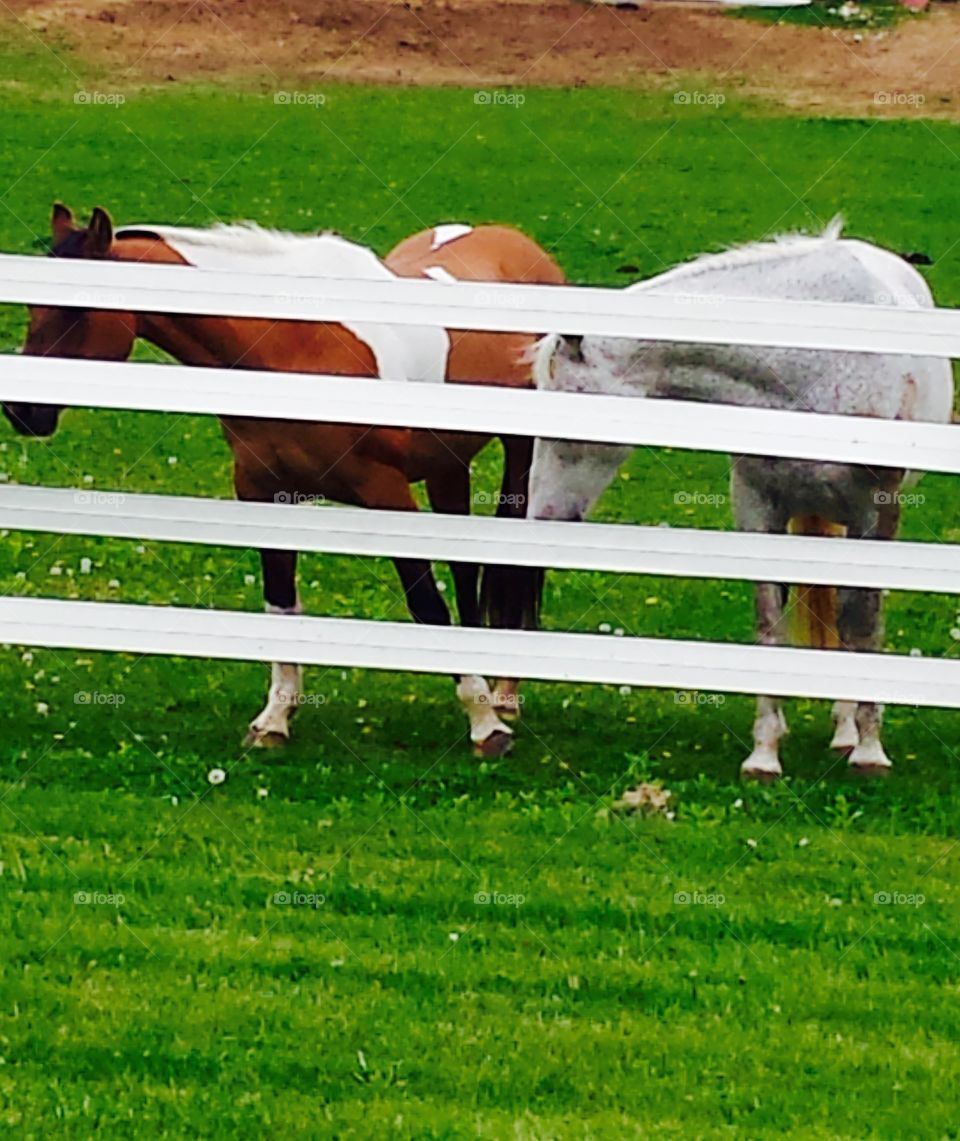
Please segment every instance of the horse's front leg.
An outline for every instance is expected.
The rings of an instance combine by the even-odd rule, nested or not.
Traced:
[[[270,747],[285,744],[290,735],[289,721],[301,701],[302,683],[302,666],[292,663],[271,663],[271,681],[266,705],[250,725],[245,744],[258,747]],[[263,587],[267,612],[274,614],[301,614],[296,587],[297,551],[260,550],[263,575]]]

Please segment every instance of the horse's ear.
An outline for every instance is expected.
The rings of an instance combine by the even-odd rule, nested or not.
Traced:
[[[577,335],[561,334],[561,337],[566,346],[569,353],[574,359],[579,359],[582,355],[582,349],[583,335]]]
[[[111,220],[106,211],[97,206],[93,212],[87,227],[86,250],[90,257],[106,256],[113,242],[113,229]]]
[[[59,201],[53,204],[51,219],[51,230],[54,241],[59,242],[66,238],[74,229],[74,220],[71,210]]]

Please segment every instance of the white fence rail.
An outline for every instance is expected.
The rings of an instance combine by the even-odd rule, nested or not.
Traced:
[[[483,432],[507,431],[519,435],[788,457],[960,473],[960,433],[953,426],[744,408],[666,400],[639,401],[620,397],[502,389],[489,386],[416,384],[325,375],[182,367],[142,363],[112,363],[13,356],[0,358],[0,399],[146,411],[151,410],[388,426]]]
[[[32,645],[456,673],[471,672],[578,681],[960,706],[960,663],[901,657],[589,635],[448,629],[389,623],[12,598],[0,599],[0,640]],[[303,375],[61,360],[0,356],[0,400],[481,431],[803,458],[960,473],[960,435],[954,427],[671,402]],[[960,593],[960,548],[934,543],[885,543],[588,524],[577,525],[244,504],[211,500],[7,486],[0,490],[0,525],[10,528],[130,538],[703,577],[818,583]],[[960,311],[670,297],[611,290],[431,282],[355,282],[226,274],[180,268],[0,257],[0,301],[160,312],[429,324],[503,331],[563,330],[675,340],[960,357]]]
[[[92,307],[129,311],[255,317],[443,325],[448,328],[627,336],[683,341],[960,357],[960,310],[917,310],[890,306],[781,301],[672,295],[605,288],[465,282],[448,284],[424,280],[370,281],[278,275],[247,275],[177,266],[58,259],[53,270],[48,259],[11,255],[0,257],[0,302]]]
[[[770,535],[695,529],[582,523],[578,524],[388,511],[284,506],[185,497],[0,485],[0,527],[15,530],[337,554],[420,558],[432,561],[456,561],[727,580],[776,581],[960,594],[960,546],[945,544]]]

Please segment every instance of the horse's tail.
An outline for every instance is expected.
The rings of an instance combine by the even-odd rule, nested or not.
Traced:
[[[812,585],[796,585],[794,589],[791,619],[795,644],[821,649],[837,649],[840,644],[838,628],[838,594],[835,586]],[[843,536],[845,528],[814,515],[795,516],[790,522],[789,530],[793,534],[816,536]]]
[[[480,590],[481,613],[484,624],[491,627],[511,629],[537,629],[544,578],[544,569],[491,564],[483,566]],[[534,440],[526,437],[503,436],[504,471],[496,515],[507,518],[525,518]]]

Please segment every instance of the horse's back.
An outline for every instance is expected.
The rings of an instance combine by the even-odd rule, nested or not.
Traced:
[[[550,254],[531,238],[514,228],[501,225],[483,225],[445,239],[445,227],[437,227],[417,233],[404,240],[387,255],[385,263],[398,276],[424,276],[428,270],[438,268],[444,270],[457,280],[543,284],[563,284],[566,280],[562,270]]]

